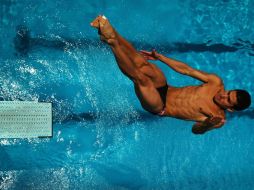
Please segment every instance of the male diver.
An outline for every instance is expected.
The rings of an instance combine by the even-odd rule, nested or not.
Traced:
[[[239,111],[248,108],[251,103],[251,98],[249,93],[244,90],[233,90],[225,91],[222,79],[216,75],[207,73],[194,69],[187,65],[179,61],[174,60],[158,53],[154,49],[152,52],[146,51],[142,51],[138,52],[133,46],[120,35],[116,31],[111,25],[106,17],[100,15],[90,24],[97,29],[101,39],[103,41],[109,45],[115,57],[117,63],[120,69],[134,84],[136,94],[143,108],[149,112],[161,116],[165,116],[174,117],[186,120],[191,120],[196,121],[192,128],[192,132],[196,134],[202,134],[209,130],[217,129],[223,126],[226,120],[225,117],[225,110],[232,112],[235,110]],[[162,71],[154,64],[147,61],[149,60],[159,60],[164,63],[177,72],[197,79],[203,82],[203,84],[197,86],[175,87],[168,85],[165,77]]]

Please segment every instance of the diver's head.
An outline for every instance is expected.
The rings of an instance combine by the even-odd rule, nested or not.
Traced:
[[[227,110],[230,111],[235,111],[233,110],[239,111],[243,110],[249,107],[251,103],[251,98],[250,94],[246,91],[245,90],[235,89],[236,90],[224,91],[220,91],[215,95],[213,99],[216,104],[222,108]]]

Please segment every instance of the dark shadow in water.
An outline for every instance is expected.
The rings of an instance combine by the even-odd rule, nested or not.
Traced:
[[[108,114],[104,113],[86,112],[82,113],[78,113],[80,114],[73,113],[66,116],[64,120],[61,121],[61,123],[76,122],[95,122],[104,116],[101,115],[106,115]],[[161,118],[162,117],[151,114],[148,112],[142,111],[138,111],[138,117],[136,114],[132,116],[130,113],[128,124],[131,124],[137,122],[137,121],[142,122],[153,121],[161,119]],[[111,124],[112,123],[120,124],[119,123],[122,118],[123,117],[119,116],[114,118],[110,117],[109,119]],[[113,119],[114,121],[111,120]]]
[[[30,34],[30,30],[24,25],[19,25],[16,29],[16,36],[14,39],[14,44],[17,54],[22,55],[27,55],[32,48],[39,47],[43,47],[55,49],[60,50],[75,48],[85,48],[93,46],[98,46],[101,42],[97,39],[74,39],[63,37],[56,38],[51,40],[46,38],[47,37],[42,37],[32,38]],[[245,49],[249,51],[248,53],[250,56],[254,56],[254,45],[249,41],[245,41],[241,39],[237,39],[239,40],[231,45],[227,45],[220,43],[216,44],[212,44],[211,40],[205,43],[181,43],[179,42],[167,44],[155,44],[153,45],[145,42],[141,42],[129,41],[138,49],[144,49],[148,50],[155,49],[158,51],[167,53],[174,52],[209,52],[218,53],[229,52],[233,52],[237,51],[241,49]]]
[[[77,114],[73,113],[68,115],[67,116],[62,122],[62,123],[75,122],[82,122],[86,121],[91,122],[95,122],[96,120],[97,118],[98,120],[98,114],[97,114],[90,112],[86,112]]]
[[[146,185],[147,183],[147,181],[143,178],[142,178],[140,173],[137,169],[131,168],[125,165],[121,164],[116,164],[118,163],[103,165],[105,164],[95,163],[91,163],[92,167],[102,176],[105,178],[108,183],[114,186],[120,187],[128,189],[139,189]]]

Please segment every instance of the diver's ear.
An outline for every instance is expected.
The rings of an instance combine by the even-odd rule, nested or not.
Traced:
[[[227,111],[232,112],[234,112],[234,109],[232,108],[227,108]]]

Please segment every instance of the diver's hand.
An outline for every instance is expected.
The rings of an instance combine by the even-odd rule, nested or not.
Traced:
[[[212,126],[216,128],[223,125],[226,121],[225,118],[223,118],[219,116],[215,116],[210,112],[205,112],[201,107],[200,109],[200,113],[201,113],[207,116],[207,119],[202,122],[202,125],[205,126]]]
[[[152,51],[152,52],[147,51],[143,50],[140,51],[140,54],[147,60],[158,60],[159,54],[159,52],[158,54],[154,48]]]
[[[193,125],[192,130],[193,133],[196,134],[203,134],[207,131],[218,128],[222,127],[225,122],[226,121],[222,118],[220,117],[216,117],[212,116],[214,117],[210,117],[205,120],[206,121],[201,122],[197,122],[197,123]]]
[[[204,123],[205,126],[213,126],[213,127],[217,126],[217,125],[225,122],[225,120],[223,118],[219,117],[213,117],[215,116],[211,117],[205,120]]]

